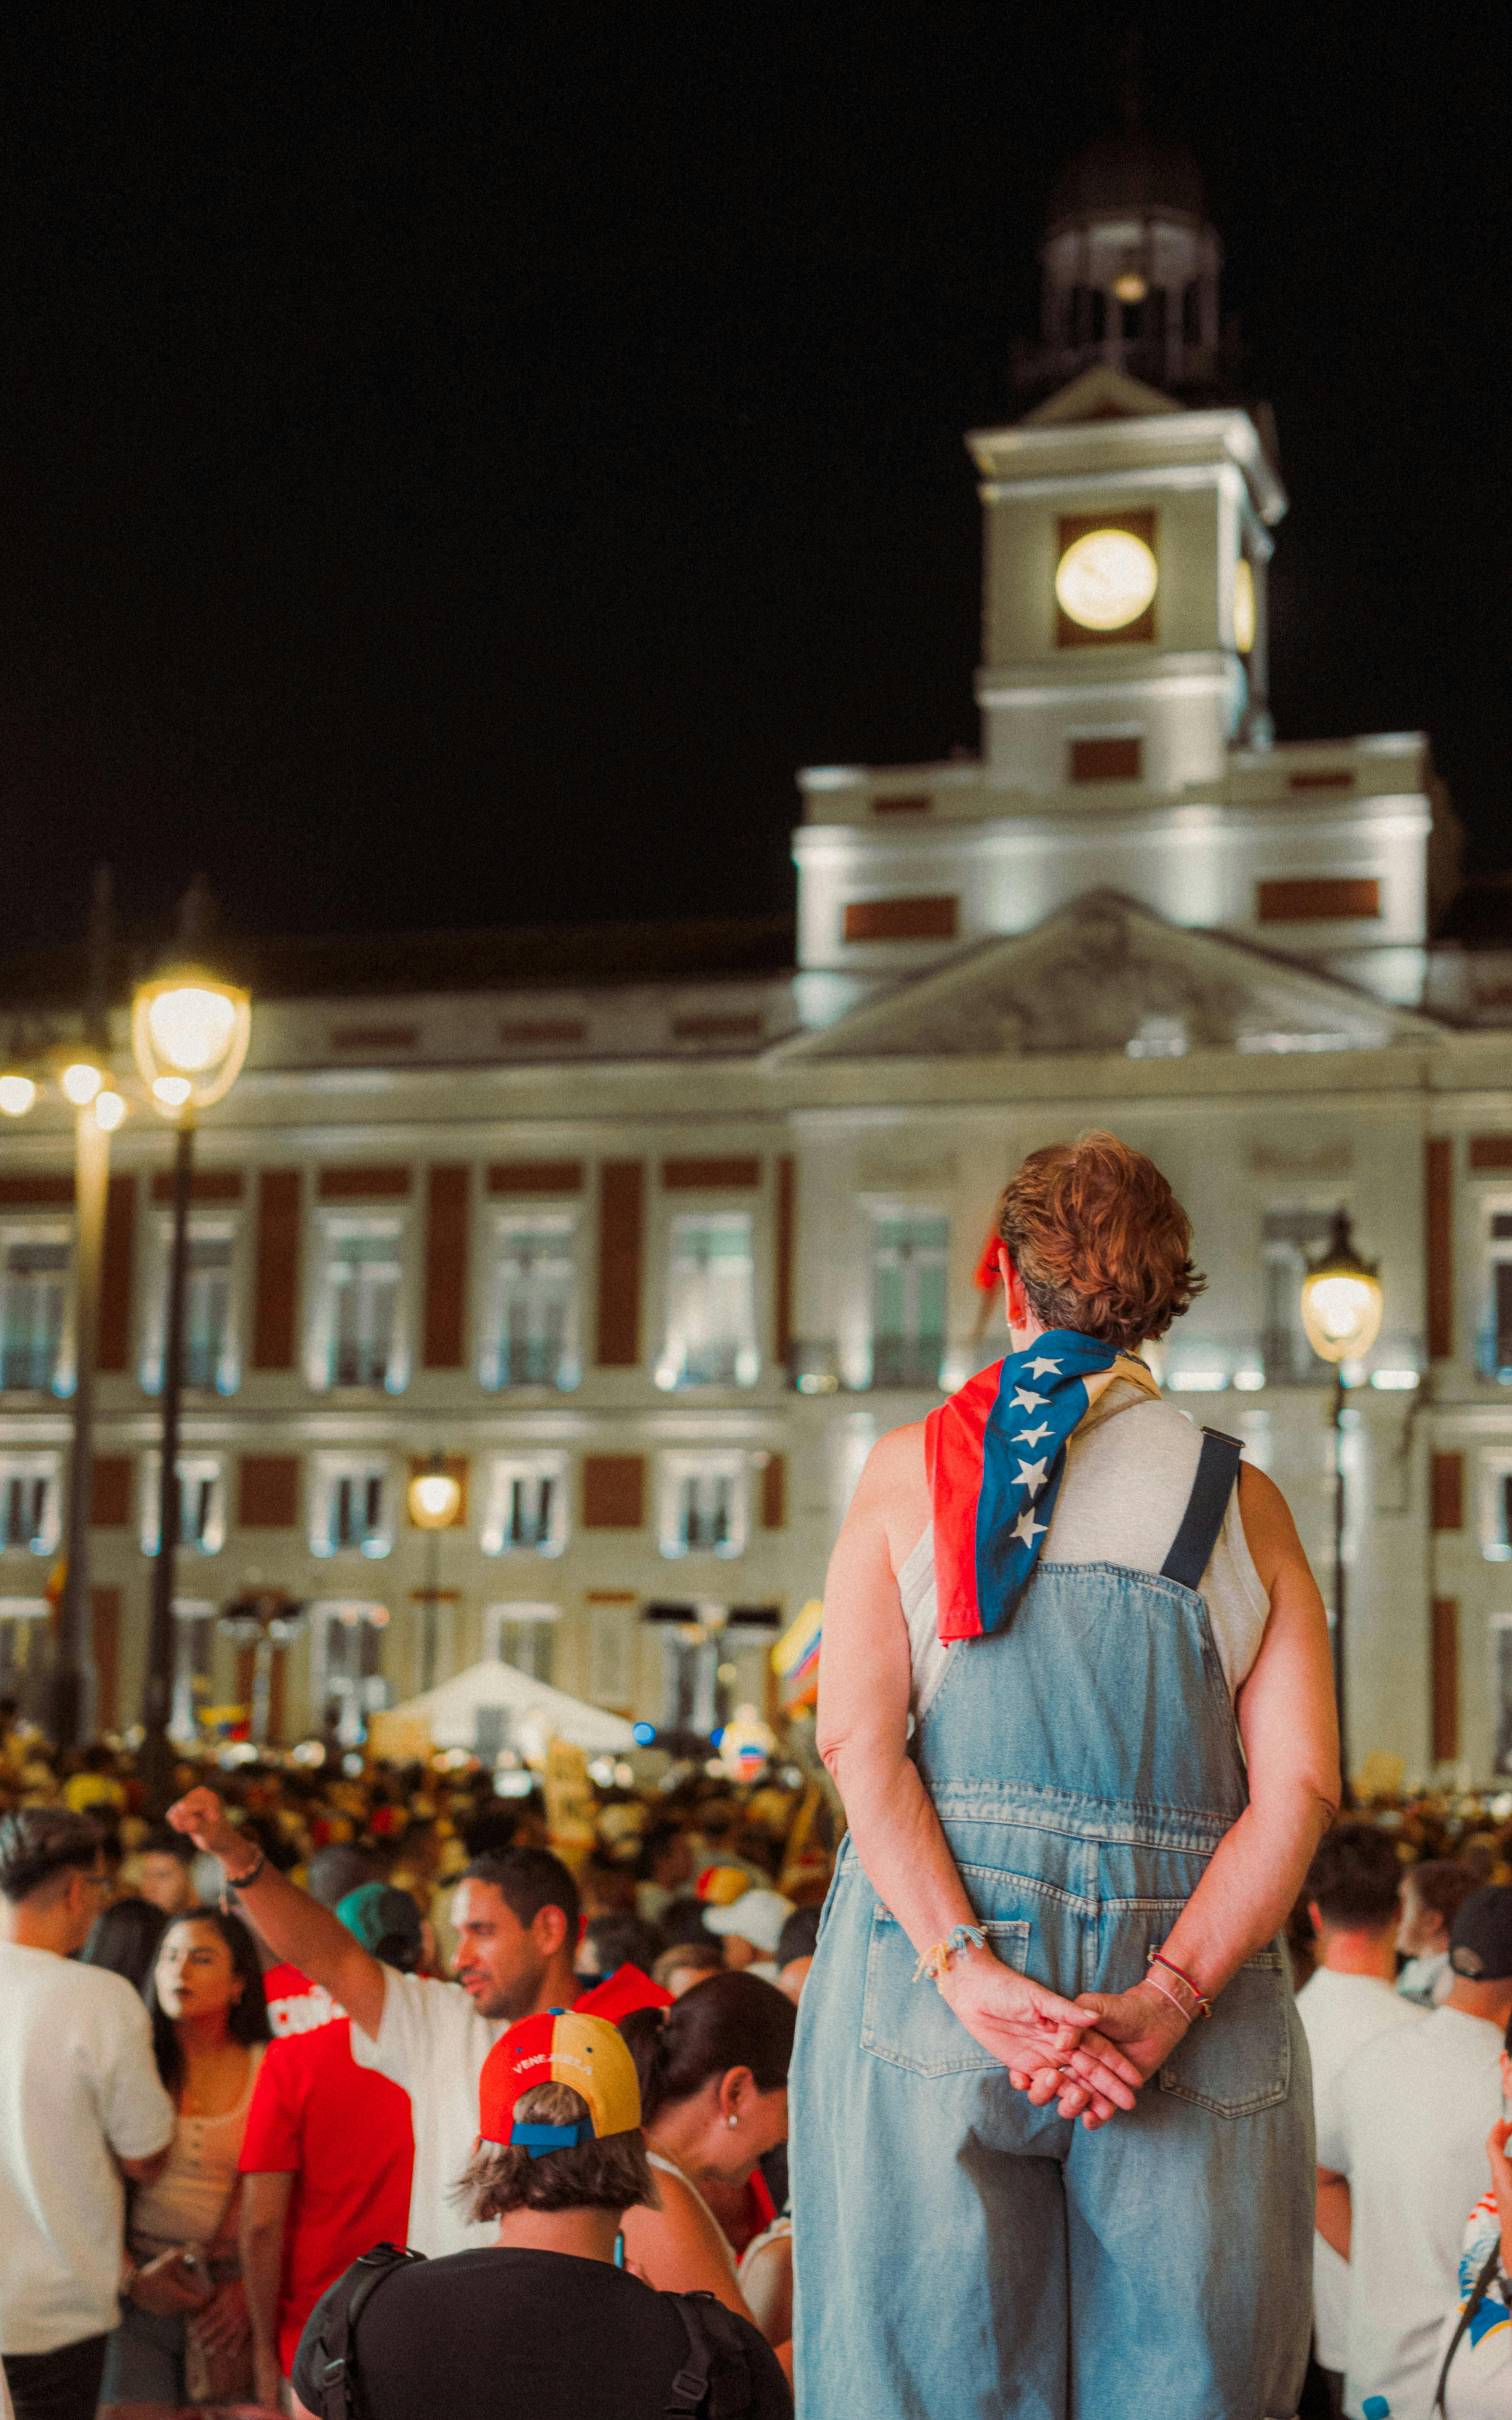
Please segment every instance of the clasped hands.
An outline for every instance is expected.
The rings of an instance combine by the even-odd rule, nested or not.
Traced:
[[[1008,2069],[1011,2083],[1037,2107],[1057,2102],[1058,2115],[1094,2130],[1117,2113],[1134,2109],[1137,2091],[1182,2037],[1189,2023],[1170,1999],[1148,1982],[1119,1993],[1084,1993],[1072,2003],[1001,1963],[987,1948],[976,1948],[955,1958],[939,1984],[941,1994],[966,2030]]]

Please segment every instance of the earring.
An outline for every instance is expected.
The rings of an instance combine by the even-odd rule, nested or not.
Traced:
[[[734,2114],[730,2114],[727,2118],[727,2126],[733,2129],[738,2124],[738,2117]]]

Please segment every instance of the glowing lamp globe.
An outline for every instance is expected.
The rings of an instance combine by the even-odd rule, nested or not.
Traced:
[[[1153,552],[1144,540],[1130,531],[1108,527],[1085,533],[1068,547],[1057,566],[1055,584],[1057,598],[1070,621],[1099,634],[1120,629],[1138,620],[1153,601],[1158,583],[1158,569]]]
[[[66,1099],[74,1107],[83,1108],[92,1102],[104,1085],[105,1078],[99,1066],[88,1061],[80,1060],[65,1064],[59,1076],[59,1086]]]
[[[113,1089],[106,1088],[97,1094],[94,1101],[94,1112],[97,1125],[103,1132],[110,1133],[118,1128],[128,1114],[128,1105],[124,1097]]]
[[[440,1467],[435,1467],[417,1474],[410,1481],[408,1497],[410,1518],[415,1526],[424,1529],[439,1529],[453,1525],[461,1502],[461,1485],[455,1475]]]
[[[1146,298],[1149,290],[1146,279],[1136,270],[1123,271],[1115,281],[1113,290],[1116,297],[1121,302],[1132,305],[1141,303]]]
[[[1301,1310],[1304,1327],[1313,1350],[1324,1360],[1334,1364],[1361,1357],[1374,1342],[1381,1327],[1383,1303],[1376,1264],[1365,1263],[1354,1249],[1348,1214],[1341,1210],[1335,1214],[1328,1251],[1308,1268],[1303,1283]]]
[[[38,1089],[36,1082],[25,1075],[12,1071],[0,1076],[0,1112],[10,1117],[20,1117],[28,1112],[36,1101]]]
[[[140,1073],[156,1108],[169,1117],[208,1106],[224,1096],[241,1067],[250,1037],[250,1001],[247,993],[196,968],[182,970],[139,988],[133,1004],[132,1043]]]

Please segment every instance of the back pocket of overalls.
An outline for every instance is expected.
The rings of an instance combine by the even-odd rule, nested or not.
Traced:
[[[880,1905],[873,1913],[868,1947],[861,2029],[861,2047],[879,2058],[920,2075],[937,2077],[987,2070],[1002,2071],[1002,2062],[975,2040],[953,2014],[930,1978],[913,1980],[918,1956],[903,1926]],[[1022,1974],[1026,1970],[1030,1928],[1027,1920],[983,1921],[990,1947],[1001,1962]]]
[[[1247,2116],[1284,2103],[1290,2086],[1290,2049],[1287,1993],[1279,1948],[1272,1947],[1255,1953],[1218,1995],[1211,2019],[1197,2018],[1159,2072],[1161,2090],[1227,2118]]]

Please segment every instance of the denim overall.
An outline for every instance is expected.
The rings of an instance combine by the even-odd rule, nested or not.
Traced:
[[[1254,1955],[1140,2092],[1136,2108],[1093,2132],[1030,2105],[926,1980],[913,1982],[916,1952],[845,1840],[801,2007],[791,2085],[795,2265],[795,2392],[805,2420],[1282,2420],[1295,2412],[1309,2345],[1315,2180],[1310,2068],[1280,1942]],[[998,1959],[1068,1996],[1135,1985],[1248,1799],[1230,1699],[1198,1584],[1221,1527],[1239,1456],[1231,1442],[1206,1435],[1193,1497],[1165,1570],[1157,1576],[1109,1564],[1039,1566],[1006,1628],[958,1646],[911,1745],[973,1905]]]

